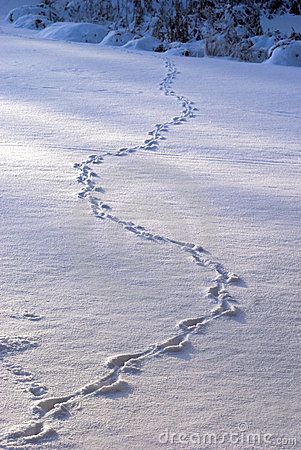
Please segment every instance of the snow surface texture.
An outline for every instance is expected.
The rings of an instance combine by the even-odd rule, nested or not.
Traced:
[[[176,67],[169,59],[166,62],[167,74],[160,85],[165,95],[174,97],[182,107],[181,114],[165,122],[156,125],[142,145],[122,148],[115,153],[107,153],[103,155],[91,155],[83,163],[76,163],[74,167],[79,171],[78,182],[84,185],[78,196],[89,201],[93,213],[97,219],[105,219],[119,225],[126,231],[132,233],[136,236],[158,244],[168,244],[187,253],[197,265],[211,269],[214,275],[213,283],[208,289],[208,296],[217,304],[207,314],[197,317],[183,319],[178,324],[179,331],[163,342],[149,345],[147,348],[136,353],[119,354],[108,359],[107,366],[110,371],[105,376],[86,385],[66,396],[45,398],[35,403],[33,410],[34,415],[39,417],[38,419],[22,425],[3,435],[3,441],[8,445],[21,445],[38,442],[57,435],[51,423],[53,418],[57,419],[61,416],[62,420],[66,420],[66,413],[69,409],[74,407],[81,398],[97,392],[98,395],[121,391],[128,388],[128,384],[123,380],[123,374],[131,375],[132,372],[140,371],[143,363],[166,352],[180,352],[187,343],[191,335],[201,332],[207,324],[226,315],[235,315],[238,310],[236,302],[227,289],[230,284],[239,281],[239,276],[227,271],[219,262],[212,260],[207,251],[197,244],[186,242],[182,242],[176,239],[149,232],[145,228],[130,221],[123,220],[111,213],[112,208],[98,197],[97,193],[104,192],[104,188],[98,185],[97,180],[98,176],[90,166],[102,164],[107,157],[123,157],[140,151],[158,151],[159,143],[168,131],[170,126],[182,124],[188,119],[194,116],[196,109],[190,100],[183,96],[175,94],[171,87],[177,73]],[[14,346],[10,350],[14,352]],[[41,395],[40,390],[37,397]]]
[[[263,430],[276,436],[299,437],[298,415],[300,399],[295,387],[300,368],[298,331],[300,324],[299,280],[300,216],[300,74],[298,68],[236,63],[222,60],[178,58],[175,64],[168,60],[163,74],[163,59],[151,53],[138,54],[123,50],[11,37],[7,28],[2,35],[1,109],[2,233],[4,245],[0,249],[4,293],[1,319],[1,393],[2,445],[11,449],[19,445],[41,448],[142,448],[160,448],[158,437],[167,429],[173,432],[232,430],[245,420],[254,432]],[[82,189],[77,200],[72,194],[76,189],[72,167],[74,161]],[[248,286],[227,270],[224,265],[243,276]],[[157,85],[162,77],[161,90],[165,95],[158,95]],[[171,441],[164,448],[176,448]],[[294,95],[287,89],[288,81]]]

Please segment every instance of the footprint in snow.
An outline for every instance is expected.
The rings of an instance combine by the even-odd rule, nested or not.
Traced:
[[[20,314],[14,314],[10,315],[10,317],[16,319],[21,320],[38,321],[42,320],[45,317],[34,313],[30,313],[26,311],[24,313]]]

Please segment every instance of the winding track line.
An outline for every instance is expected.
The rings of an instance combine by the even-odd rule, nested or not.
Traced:
[[[163,123],[156,124],[154,128],[148,133],[149,137],[139,146],[122,148],[114,153],[109,152],[102,155],[90,155],[84,162],[74,164],[79,173],[77,180],[83,187],[77,196],[88,201],[92,211],[96,218],[110,221],[122,227],[127,231],[142,239],[146,239],[158,244],[168,244],[180,249],[191,257],[192,261],[202,267],[211,269],[214,275],[212,284],[208,289],[208,297],[214,300],[215,306],[205,315],[198,317],[184,319],[178,323],[174,334],[164,342],[152,344],[147,348],[136,353],[126,353],[111,357],[107,362],[108,374],[80,388],[67,396],[43,398],[36,401],[32,409],[34,416],[33,420],[11,430],[0,437],[0,441],[6,446],[41,443],[41,439],[51,439],[58,435],[54,428],[55,420],[65,420],[71,416],[70,412],[77,404],[80,399],[95,394],[102,395],[127,389],[128,384],[123,378],[123,374],[132,375],[141,370],[141,365],[150,359],[169,352],[180,352],[189,341],[190,336],[199,332],[210,322],[224,316],[235,315],[239,309],[236,301],[226,289],[229,285],[238,281],[239,277],[225,269],[222,264],[213,260],[208,252],[197,244],[181,241],[150,232],[143,227],[132,222],[123,220],[112,214],[112,208],[98,197],[103,190],[97,183],[98,176],[92,167],[103,163],[108,158],[128,156],[139,151],[158,151],[160,140],[165,139],[163,134],[168,132],[170,126],[182,124],[188,119],[194,117],[196,109],[189,99],[174,92],[172,85],[178,72],[173,62],[167,58],[165,64],[167,73],[160,84],[160,88],[166,96],[173,96],[181,105],[182,109],[180,114]]]

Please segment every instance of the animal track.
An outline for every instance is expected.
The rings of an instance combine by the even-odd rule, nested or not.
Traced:
[[[33,313],[29,313],[28,311],[23,312],[25,313],[15,314],[11,314],[10,317],[16,319],[22,319],[32,321],[39,321],[43,319],[43,316],[41,316],[37,314]]]
[[[45,395],[47,391],[46,387],[41,385],[35,381],[33,374],[20,365],[5,361],[6,357],[11,356],[18,353],[29,350],[37,347],[37,343],[30,339],[22,337],[10,337],[4,336],[0,338],[0,360],[4,360],[3,365],[9,373],[13,375],[15,382],[20,383],[24,386],[24,390],[31,394],[35,398],[39,398],[44,395]]]
[[[11,445],[16,445],[20,447],[27,444],[39,444],[43,438],[49,440],[54,438],[58,435],[53,428],[49,424],[42,422],[33,420],[29,422],[13,428],[8,432],[3,434],[1,441],[2,440],[6,447],[12,448]]]
[[[3,435],[1,439],[4,444],[11,444],[34,443],[45,438],[52,438],[57,435],[52,426],[53,419],[59,419],[69,417],[81,398],[91,395],[105,395],[127,389],[129,384],[124,380],[124,374],[133,375],[141,370],[141,366],[149,359],[171,352],[180,352],[188,343],[191,336],[200,332],[209,323],[222,317],[235,315],[239,309],[235,300],[228,291],[228,286],[239,281],[239,277],[233,273],[226,270],[220,263],[213,260],[208,252],[199,245],[194,243],[181,241],[151,232],[144,227],[133,222],[124,220],[112,214],[112,208],[95,195],[105,191],[99,184],[99,176],[91,166],[103,164],[106,158],[122,157],[145,151],[156,151],[171,126],[184,124],[187,119],[194,117],[197,110],[192,101],[181,95],[177,95],[171,87],[178,72],[173,62],[167,59],[165,63],[167,73],[160,85],[160,89],[165,95],[174,97],[180,104],[182,109],[180,114],[165,122],[156,124],[148,133],[149,138],[145,139],[143,144],[139,146],[121,148],[115,152],[108,152],[101,155],[92,154],[83,162],[74,164],[74,168],[78,171],[77,181],[83,186],[78,194],[79,198],[88,200],[93,214],[96,218],[109,221],[121,227],[138,238],[149,240],[160,245],[169,245],[184,253],[196,264],[201,267],[210,269],[213,273],[212,285],[207,290],[208,296],[214,303],[214,307],[206,314],[200,317],[185,318],[178,323],[175,331],[172,336],[160,343],[152,343],[146,349],[133,353],[124,353],[110,357],[107,362],[108,374],[86,385],[66,396],[45,398],[35,401],[32,411],[36,419],[20,427],[17,431],[13,430]],[[37,384],[37,388],[32,387],[33,393],[43,393]],[[1,340],[0,342],[0,356],[1,354]]]
[[[0,359],[3,359],[5,356],[13,354],[18,352],[22,352],[29,349],[33,348],[37,346],[36,342],[30,339],[23,337],[18,336],[12,337],[4,336],[0,336]]]

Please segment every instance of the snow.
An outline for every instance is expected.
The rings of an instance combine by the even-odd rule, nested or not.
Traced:
[[[272,64],[281,65],[301,67],[301,41],[284,41],[277,43],[275,47],[271,48],[271,55],[267,62]]]
[[[36,15],[41,14],[39,15],[45,16],[47,10],[45,7],[36,5],[22,5],[20,6],[10,10],[6,18],[7,21],[14,22],[21,18],[25,16],[25,17],[29,15]]]
[[[140,38],[133,39],[127,42],[124,46],[124,48],[134,50],[152,51],[156,49],[160,44],[160,41],[152,36],[147,36],[147,35]]]
[[[178,43],[170,44],[171,48],[166,51],[164,55],[173,56],[183,56],[200,57],[204,57],[205,55],[204,49],[205,45],[205,41],[197,41],[193,42],[184,44]]]
[[[251,38],[251,40],[253,44],[253,48],[256,49],[260,50],[261,49],[265,49],[267,52],[275,43],[275,39],[272,35],[271,37],[265,35],[262,35]]]
[[[18,28],[24,28],[36,30],[39,29],[43,29],[52,23],[48,20],[48,19],[40,15],[29,14],[20,17],[14,22],[14,26]]]
[[[1,0],[0,5],[0,18],[1,16],[3,17],[7,15],[10,11],[16,8],[18,8],[25,5],[27,7],[32,5],[35,6],[38,4],[37,0]]]
[[[293,31],[298,32],[296,33],[301,33],[301,16],[291,15],[293,14],[285,14],[277,15],[269,19],[268,17],[264,16],[261,17],[261,24],[264,32],[267,32],[269,30],[278,30],[283,33],[289,36]]]
[[[122,46],[126,44],[126,43],[134,38],[133,34],[127,31],[117,30],[112,30],[107,34],[101,42],[100,44],[104,46]]]
[[[299,415],[300,391],[295,388],[300,371],[300,280],[300,68],[266,64],[251,64],[211,58],[169,58],[166,63],[165,55],[92,45],[40,39],[40,32],[17,30],[4,24],[1,28],[1,70],[0,74],[1,230],[2,302],[0,347],[1,445],[5,448],[132,448],[181,448],[171,440],[179,438],[179,433],[237,433],[245,423],[250,433],[300,439]],[[168,439],[165,445],[159,443],[160,436]],[[213,448],[224,449],[226,444],[216,444]]]
[[[40,38],[58,40],[77,42],[92,43],[100,43],[107,34],[109,29],[106,26],[89,23],[71,23],[65,22],[63,23],[54,23],[45,29],[40,32],[39,36]]]

